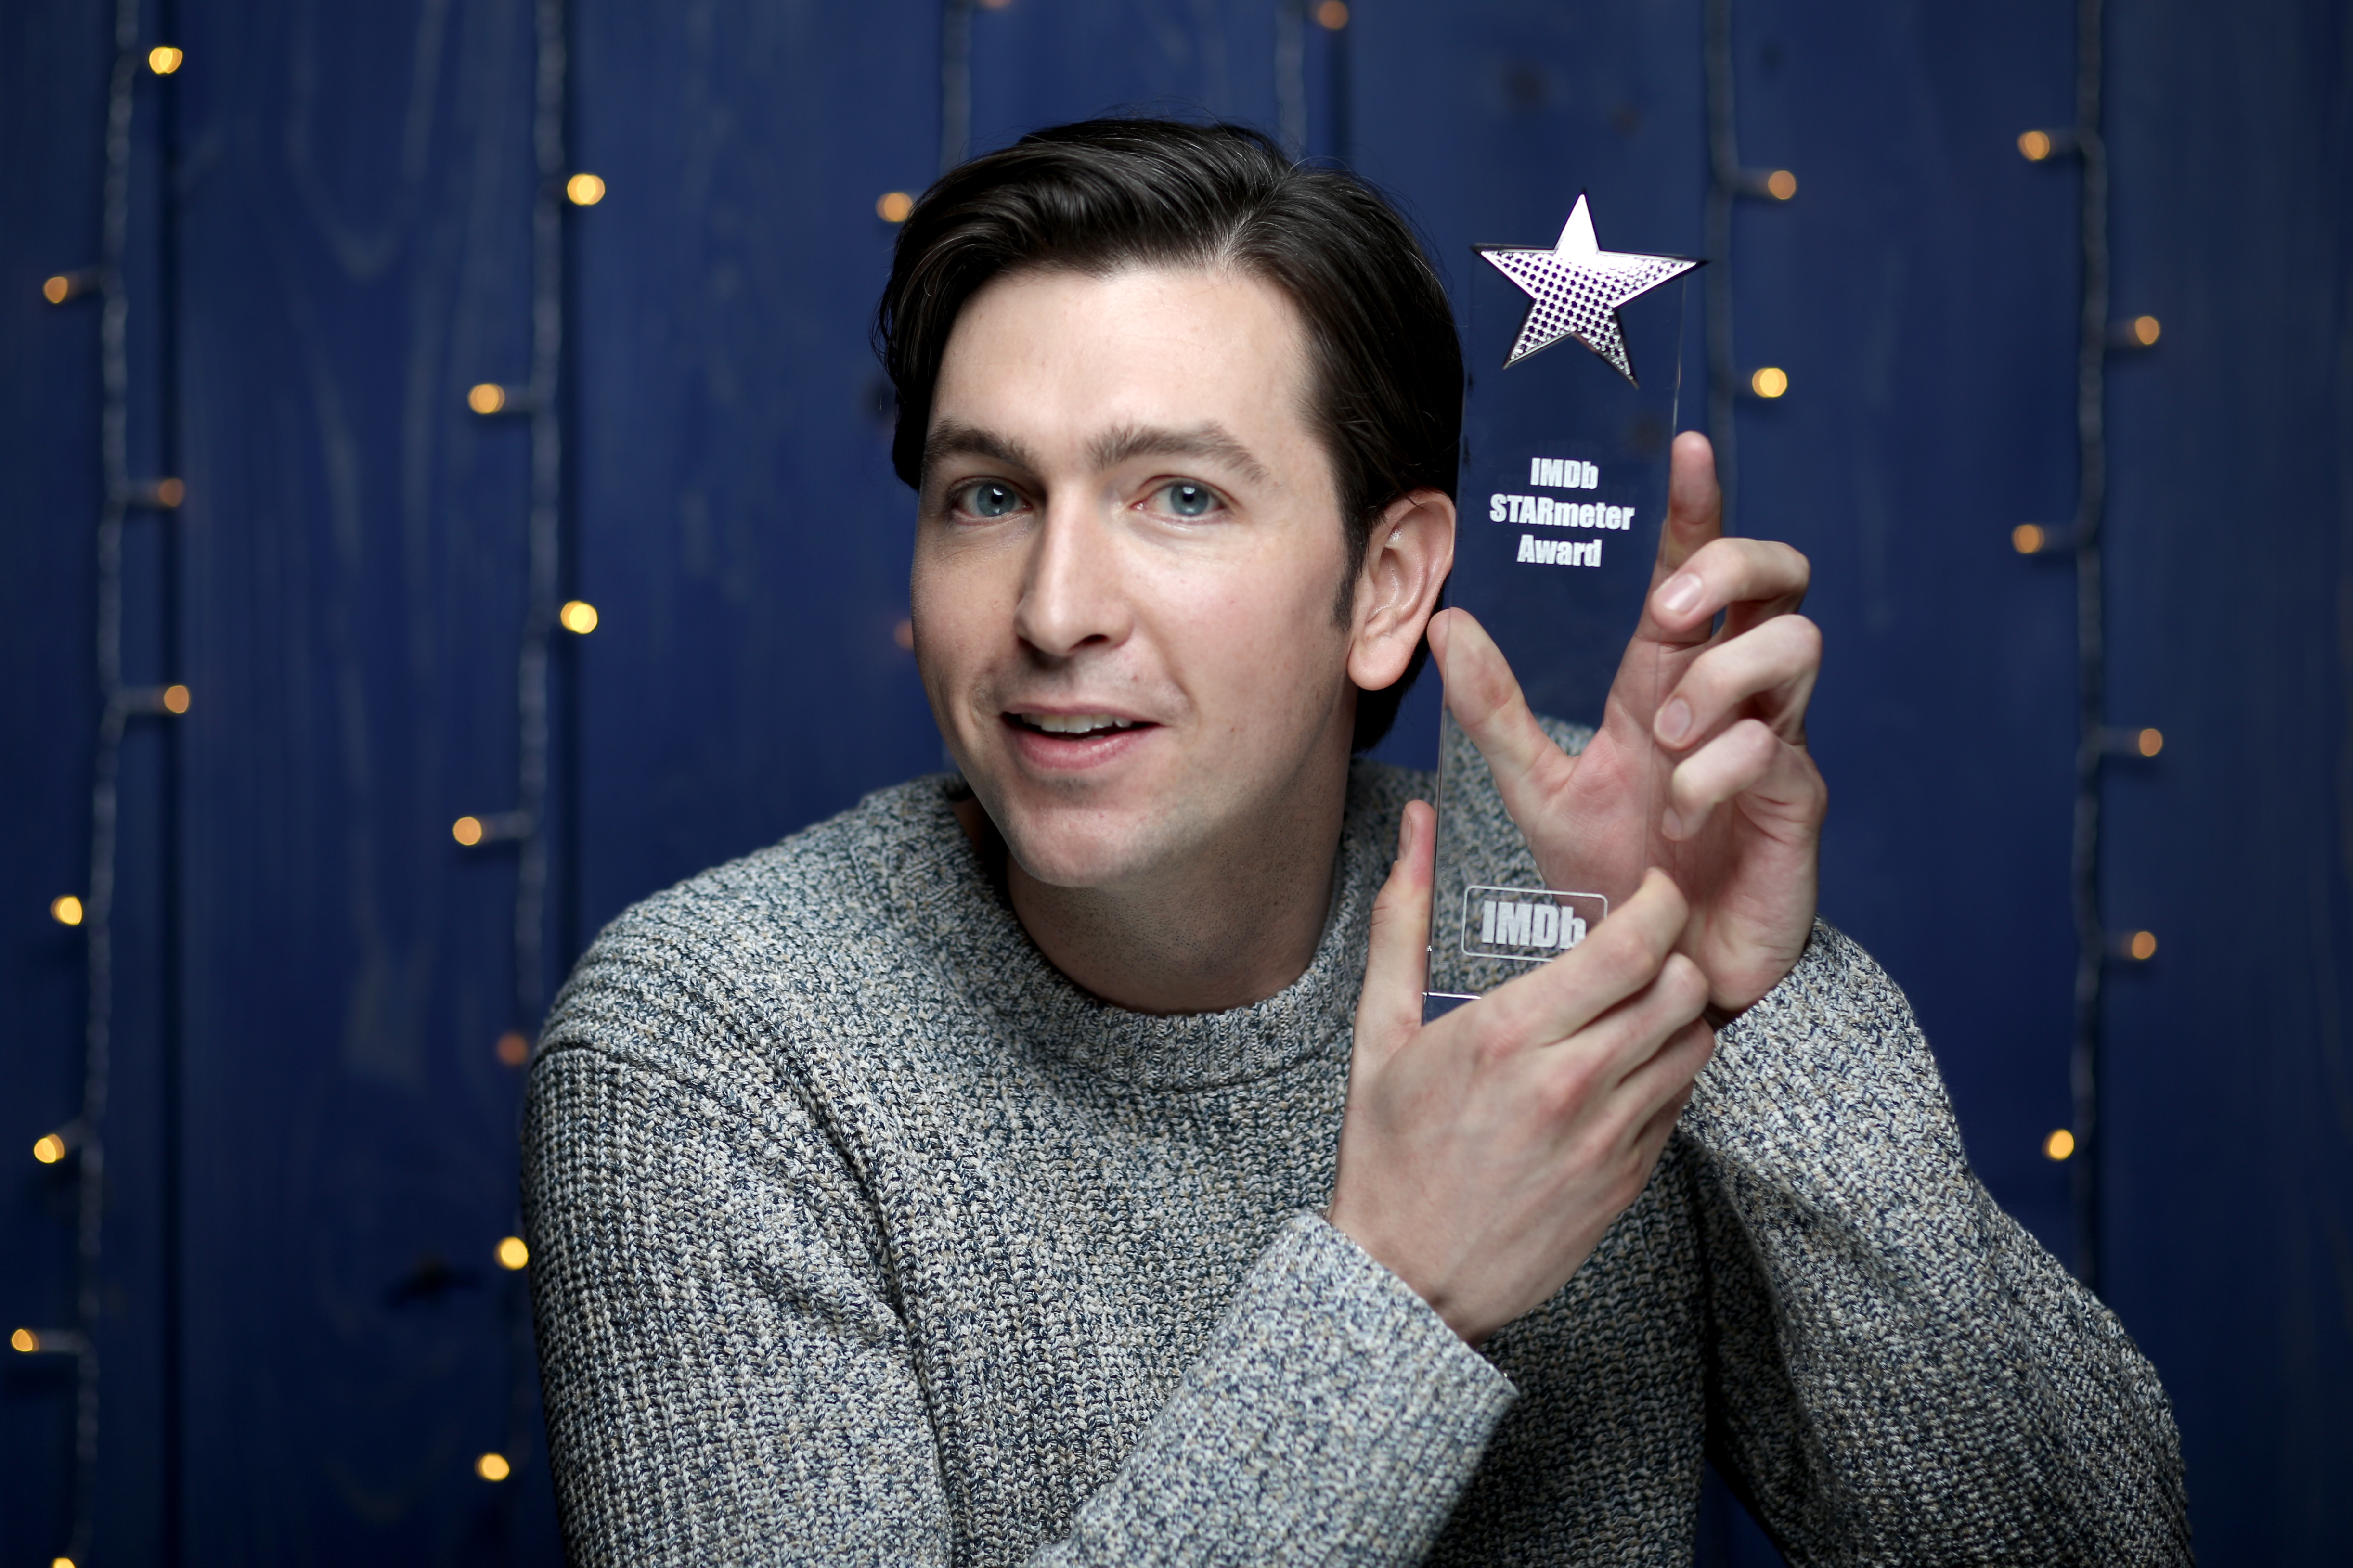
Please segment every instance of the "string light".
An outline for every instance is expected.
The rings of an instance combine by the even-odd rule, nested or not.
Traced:
[[[33,1148],[33,1155],[37,1162],[45,1164],[54,1164],[61,1162],[69,1152],[65,1139],[58,1133],[53,1132],[45,1135],[37,1141]]]
[[[1318,25],[1330,31],[1339,31],[1346,26],[1350,19],[1350,9],[1344,0],[1321,0],[1314,13]]]
[[[509,1030],[500,1035],[493,1048],[496,1058],[501,1064],[510,1068],[520,1068],[527,1062],[530,1054],[531,1043],[527,1036],[517,1030]]]
[[[1776,399],[1785,395],[1788,389],[1789,378],[1785,371],[1778,367],[1767,366],[1757,369],[1750,377],[1750,388],[1757,396],[1767,399]]]
[[[2153,727],[2140,729],[2135,738],[2135,748],[2139,755],[2145,758],[2152,758],[2159,754],[2164,745],[2164,738],[2160,731]]]
[[[2102,710],[2108,679],[2102,579],[2102,535],[2108,483],[2105,403],[2106,351],[2154,342],[2156,321],[2143,339],[2133,323],[2115,323],[2111,318],[2110,182],[2105,142],[2099,133],[2104,90],[2103,8],[2094,3],[2078,11],[2072,127],[2023,130],[2014,142],[2022,160],[2041,165],[2063,153],[2082,163],[2074,228],[2080,248],[2074,317],[2078,322],[2073,406],[2077,451],[2075,514],[2061,531],[2024,523],[2012,529],[2012,546],[2023,556],[2063,546],[2077,574],[2073,623],[2076,765],[2070,851],[2070,894],[2077,933],[2068,1069],[2074,1126],[2084,1128],[2083,1163],[2071,1184],[2077,1279],[2095,1293],[2101,1289],[2101,1125],[2105,969],[2115,956],[2144,958],[2155,952],[2155,936],[2137,931],[2119,941],[2102,921],[2101,834],[2102,759],[2127,752],[2124,733],[2108,728]]]
[[[461,846],[470,847],[480,844],[484,836],[483,825],[478,817],[470,815],[460,816],[452,824],[451,834],[455,841]]]
[[[2144,930],[2130,933],[2125,944],[2126,954],[2136,962],[2147,962],[2153,957],[2158,948],[2158,941],[2153,932]]]
[[[509,1236],[501,1239],[495,1247],[495,1257],[500,1267],[510,1271],[521,1271],[527,1267],[530,1258],[528,1245],[519,1237]]]
[[[1736,201],[1760,198],[1786,204],[1799,189],[1795,173],[1786,169],[1760,170],[1746,166],[1741,159],[1734,100],[1736,60],[1732,38],[1732,0],[1703,0],[1703,56],[1709,181],[1704,207],[1704,253],[1711,262],[1703,279],[1707,377],[1706,431],[1713,444],[1721,493],[1721,521],[1725,533],[1736,532],[1739,490],[1736,403],[1744,394],[1776,399],[1788,390],[1787,374],[1777,368],[1743,376],[1736,352],[1733,286],[1733,211]]]
[[[175,716],[186,714],[191,702],[189,689],[185,685],[174,683],[164,688],[160,700],[164,710]]]
[[[567,630],[578,636],[586,636],[596,630],[599,623],[599,614],[593,605],[586,601],[575,599],[565,603],[559,611],[558,621]]]
[[[149,50],[147,60],[150,69],[158,76],[169,76],[180,68],[185,58],[184,51],[177,47],[166,46],[159,46]]]
[[[483,1480],[494,1483],[505,1481],[512,1475],[512,1465],[502,1455],[495,1452],[486,1452],[479,1457],[474,1465],[475,1473]]]
[[[2069,1129],[2062,1128],[2051,1132],[2043,1142],[2042,1151],[2047,1158],[2054,1162],[2063,1162],[2073,1156],[2076,1144],[2074,1136]]]
[[[875,206],[876,214],[884,221],[894,225],[902,223],[911,216],[913,205],[913,197],[907,192],[893,190],[885,193],[878,198]]]
[[[912,652],[914,647],[914,630],[911,618],[902,617],[894,624],[892,630],[892,639],[895,645],[902,650]]]
[[[74,291],[71,279],[65,274],[49,276],[45,281],[42,289],[44,297],[52,304],[60,304],[69,299]]]
[[[27,1329],[20,1327],[13,1331],[10,1339],[11,1347],[20,1353],[35,1353],[41,1348],[38,1335]]]
[[[467,395],[467,403],[470,409],[478,415],[486,416],[496,414],[503,409],[508,400],[505,388],[494,383],[482,383],[470,387]]]
[[[85,906],[79,897],[70,894],[60,896],[52,900],[49,906],[50,916],[58,923],[70,927],[81,926],[85,918]]]
[[[2142,315],[2132,320],[2129,329],[2132,338],[2142,346],[2153,346],[2158,340],[2162,329],[2158,319],[2149,315]]]
[[[585,172],[573,174],[565,184],[565,195],[574,205],[584,207],[596,205],[605,197],[607,188],[605,182],[596,174]]]

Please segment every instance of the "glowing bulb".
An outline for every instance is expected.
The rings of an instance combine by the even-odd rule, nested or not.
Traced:
[[[33,1353],[39,1349],[38,1336],[27,1329],[18,1327],[10,1335],[11,1347],[21,1353]]]
[[[63,895],[52,900],[49,910],[52,919],[65,926],[79,926],[86,916],[83,901],[74,895]]]
[[[2047,542],[2046,531],[2040,525],[2030,522],[2017,525],[2011,531],[2011,542],[2015,551],[2024,556],[2041,552]]]
[[[495,1056],[501,1064],[511,1068],[520,1068],[525,1064],[530,1054],[531,1043],[528,1037],[519,1031],[509,1030],[499,1037],[494,1047]]]
[[[2140,730],[2136,738],[2136,748],[2139,755],[2146,757],[2154,757],[2159,753],[2164,744],[2164,739],[2159,730],[2150,727]]]
[[[980,0],[984,8],[992,9],[1004,9],[1010,4],[1010,0]]]
[[[59,1556],[52,1560],[51,1568],[76,1568],[74,1562],[69,1557]]]
[[[184,60],[184,51],[176,47],[160,45],[149,51],[148,63],[152,71],[160,76],[166,76],[177,71]]]
[[[1344,0],[1321,0],[1314,12],[1316,22],[1327,30],[1337,31],[1345,27],[1349,20],[1349,8]]]
[[[2046,1157],[2055,1162],[2067,1160],[2075,1150],[2075,1138],[2070,1130],[2063,1128],[2052,1131],[2043,1142],[2043,1151]]]
[[[913,203],[913,197],[904,191],[889,191],[879,197],[875,205],[877,215],[885,221],[895,225],[905,221],[912,213]]]
[[[605,182],[596,174],[583,172],[575,174],[566,182],[565,194],[574,205],[585,207],[595,205],[603,199],[607,189]]]
[[[1767,176],[1765,185],[1767,191],[1776,200],[1788,201],[1793,197],[1798,188],[1798,181],[1793,173],[1787,170],[1776,170]]]
[[[185,500],[185,486],[183,480],[175,477],[160,479],[154,487],[154,497],[159,505],[167,509],[177,509]]]
[[[892,639],[895,645],[903,650],[912,652],[914,646],[914,630],[911,618],[902,617],[894,624],[892,630]]]
[[[52,304],[63,303],[73,293],[72,279],[63,275],[54,275],[46,279],[42,287],[43,296]]]
[[[2161,330],[2159,321],[2153,316],[2145,315],[2135,318],[2131,324],[2130,329],[2133,339],[2142,346],[2152,346],[2158,341]]]
[[[2129,936],[2126,951],[2135,961],[2145,962],[2153,957],[2158,946],[2154,933],[2147,931],[2137,931]]]
[[[482,1479],[491,1482],[504,1481],[512,1473],[512,1466],[503,1456],[495,1452],[488,1452],[480,1456],[474,1464],[475,1473]]]
[[[505,405],[506,396],[504,388],[495,384],[486,383],[475,384],[467,394],[468,405],[477,414],[486,416],[499,412]]]
[[[1786,372],[1777,367],[1761,367],[1751,375],[1751,387],[1757,395],[1767,399],[1779,398],[1788,390],[1789,379]]]
[[[572,600],[564,604],[559,612],[558,620],[565,629],[576,635],[585,636],[594,631],[599,623],[599,616],[594,605],[585,601]]]
[[[500,1267],[511,1271],[520,1271],[527,1267],[530,1256],[526,1243],[520,1237],[510,1236],[500,1240],[496,1247],[495,1255]]]
[[[2041,130],[2029,130],[2017,137],[2017,145],[2021,155],[2030,162],[2041,162],[2046,160],[2052,153],[2052,141],[2048,132]]]
[[[55,1132],[42,1136],[34,1145],[33,1153],[37,1162],[46,1164],[54,1164],[62,1161],[68,1152],[64,1140]]]
[[[161,699],[162,704],[165,710],[174,715],[181,715],[187,712],[190,705],[189,689],[185,685],[177,683],[165,687]]]
[[[472,816],[462,816],[452,825],[451,833],[456,842],[461,846],[471,847],[480,843],[484,836],[483,826],[479,818]]]

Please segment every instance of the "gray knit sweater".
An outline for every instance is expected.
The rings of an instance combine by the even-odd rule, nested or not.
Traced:
[[[1315,1215],[1332,1184],[1370,906],[1422,775],[1356,764],[1333,913],[1309,971],[1278,996],[1225,1014],[1152,1018],[1107,1006],[1070,984],[1031,946],[933,778],[876,795],[846,815],[648,900],[615,921],[581,962],[550,1020],[531,1074],[523,1176],[547,1417],[565,1537],[577,1564],[844,1562],[904,1563],[1689,1563],[1704,1453],[1799,1563],[2176,1563],[2189,1557],[2178,1442],[2158,1380],[2111,1316],[1991,1201],[1968,1170],[1935,1066],[1900,992],[1857,947],[1824,925],[1785,983],[1726,1029],[1649,1187],[1558,1296],[1474,1352],[1396,1278]]]

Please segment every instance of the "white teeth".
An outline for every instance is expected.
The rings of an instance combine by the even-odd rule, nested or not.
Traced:
[[[1024,721],[1035,728],[1049,733],[1082,734],[1097,731],[1120,730],[1133,727],[1136,721],[1120,720],[1108,714],[1080,714],[1069,715],[1032,714],[1023,716]]]

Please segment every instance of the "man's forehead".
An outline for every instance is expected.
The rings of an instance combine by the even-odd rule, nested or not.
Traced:
[[[1266,467],[1284,461],[1283,447],[1310,437],[1302,417],[1303,333],[1296,311],[1278,289],[1231,270],[1134,268],[1106,275],[1030,271],[993,281],[965,304],[950,339],[935,389],[926,461],[952,450],[1010,458],[1016,446],[1028,456],[1107,466],[1148,450]]]

